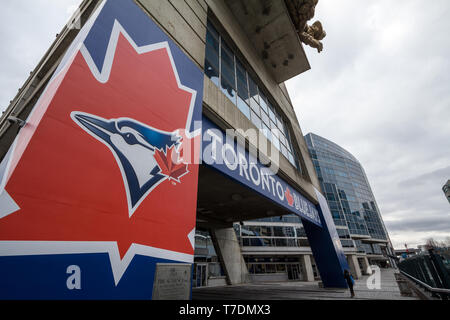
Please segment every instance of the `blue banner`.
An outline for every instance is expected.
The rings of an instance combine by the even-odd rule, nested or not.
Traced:
[[[237,139],[227,139],[226,133],[217,127],[214,123],[203,115],[202,124],[203,135],[202,147],[203,163],[207,164],[257,192],[265,197],[286,208],[288,212],[296,214],[302,218],[312,222],[318,226],[321,226],[321,221],[316,206],[310,201],[298,192],[288,183],[284,179],[280,177],[269,167],[264,165],[252,154],[246,150],[244,146],[239,143]]]

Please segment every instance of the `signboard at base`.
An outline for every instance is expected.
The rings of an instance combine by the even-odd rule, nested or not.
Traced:
[[[192,264],[164,264],[158,263],[156,268],[153,292],[153,300],[187,300],[190,298],[191,288],[191,276]]]

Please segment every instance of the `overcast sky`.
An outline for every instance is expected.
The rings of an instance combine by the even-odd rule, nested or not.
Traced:
[[[305,47],[312,69],[287,82],[288,87],[303,133],[313,132],[342,146],[359,160],[365,170],[395,248],[403,248],[405,242],[410,247],[422,244],[429,236],[440,240],[450,235],[450,205],[445,198],[441,188],[450,177],[450,21],[450,0],[419,1],[415,0],[319,0],[315,18],[321,20],[328,35],[323,41],[325,49],[319,55],[315,49]]]
[[[441,188],[450,176],[450,35],[450,0],[419,1],[415,0],[319,0],[315,19],[321,20],[327,33],[324,43],[324,51],[319,54],[313,49],[305,47],[312,69],[290,80],[287,84],[303,133],[313,132],[342,146],[355,156],[364,167],[394,246],[401,249],[406,242],[411,247],[421,244],[430,236],[440,240],[450,235],[450,205],[445,198]],[[0,111],[7,106],[74,11],[81,0],[16,0],[3,2],[0,16]]]

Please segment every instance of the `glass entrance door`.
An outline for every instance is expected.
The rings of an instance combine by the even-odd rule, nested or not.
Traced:
[[[287,266],[288,276],[289,280],[299,280],[300,278],[300,274],[299,265],[297,264],[288,264]]]
[[[202,287],[207,285],[207,264],[195,264],[194,268],[193,277],[193,287]]]

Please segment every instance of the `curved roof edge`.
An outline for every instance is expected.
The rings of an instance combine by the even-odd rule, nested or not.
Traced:
[[[312,133],[309,133],[305,135],[305,136],[308,146],[314,148],[314,149],[319,148],[323,148],[322,146],[318,146],[316,142],[322,143],[327,145],[326,149],[328,152],[337,154],[349,160],[354,161],[361,165],[358,159],[345,149],[337,144],[331,141],[316,134]]]

